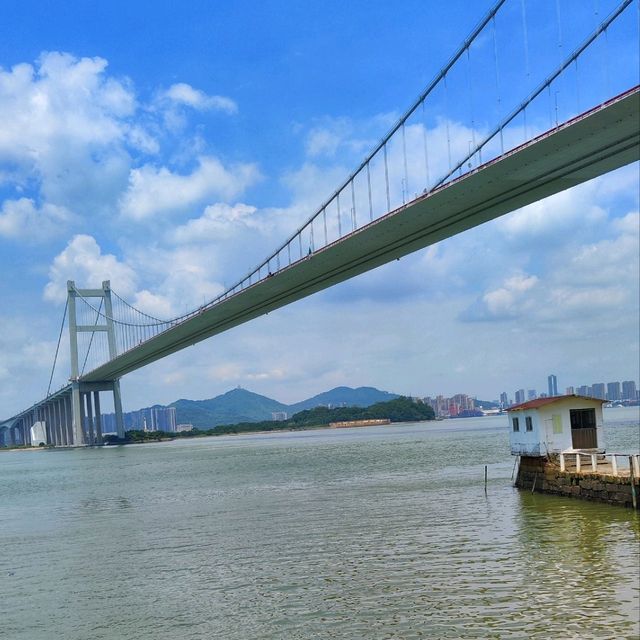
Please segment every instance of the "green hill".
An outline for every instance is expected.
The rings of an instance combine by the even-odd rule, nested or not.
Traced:
[[[366,387],[352,388],[344,386],[340,386],[312,397],[308,399],[288,406],[288,410],[289,416],[301,411],[321,406],[330,406],[337,407],[341,406],[358,407],[367,407],[376,403],[389,401],[398,398],[398,395],[379,390],[372,387]]]
[[[197,427],[209,428],[221,424],[226,424],[240,422],[253,422],[271,419],[273,412],[288,411],[287,405],[261,395],[243,389],[238,388],[211,399],[197,401],[182,399],[168,405],[176,408],[176,415],[178,423],[190,423]]]
[[[208,429],[221,425],[267,421],[272,420],[272,414],[276,412],[286,412],[289,418],[294,414],[319,407],[368,407],[377,403],[398,399],[398,395],[379,390],[372,387],[353,388],[341,386],[294,404],[288,405],[241,388],[237,388],[216,397],[204,400],[179,399],[168,406],[176,408],[176,423],[189,423],[200,429]],[[132,414],[125,415],[125,424],[130,425],[130,421],[126,418]]]

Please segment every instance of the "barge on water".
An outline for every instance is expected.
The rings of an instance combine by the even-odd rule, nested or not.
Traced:
[[[515,486],[522,489],[615,504],[638,509],[640,501],[640,455],[624,453],[605,453],[602,406],[605,400],[577,395],[538,398],[509,408],[511,454],[520,457]]]
[[[383,425],[387,425],[391,423],[391,419],[361,419],[363,420],[340,421],[336,422],[332,422],[328,425],[332,428],[366,427],[368,426]]]

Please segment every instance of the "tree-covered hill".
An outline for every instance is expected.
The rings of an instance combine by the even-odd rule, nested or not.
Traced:
[[[390,401],[377,403],[368,407],[339,407],[335,408],[319,407],[299,412],[287,420],[279,421],[244,422],[224,425],[205,430],[197,429],[188,432],[172,433],[136,431],[128,431],[126,440],[130,442],[140,442],[158,440],[169,437],[193,437],[207,435],[220,435],[264,431],[292,430],[327,426],[333,422],[374,419],[387,419],[393,422],[411,422],[435,419],[433,409],[427,405],[402,396]],[[118,439],[112,436],[107,436],[104,441],[116,443]]]

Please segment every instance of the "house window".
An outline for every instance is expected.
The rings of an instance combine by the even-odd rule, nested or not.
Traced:
[[[526,431],[531,432],[529,431],[533,431],[532,419],[530,416],[526,416],[528,417],[525,417],[526,427]]]
[[[513,431],[515,432],[519,432],[519,419],[518,417],[514,417],[513,419],[512,417]]]

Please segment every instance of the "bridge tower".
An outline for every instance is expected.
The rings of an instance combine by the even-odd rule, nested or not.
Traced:
[[[99,391],[112,391],[113,397],[117,436],[124,439],[124,426],[119,379],[88,383],[80,381],[81,373],[79,364],[78,333],[102,331],[107,333],[109,359],[117,357],[117,349],[113,316],[110,281],[103,281],[101,289],[77,289],[74,281],[69,280],[67,284],[68,300],[71,376],[70,375],[71,387],[72,438],[74,446],[99,444],[102,440],[102,430]],[[94,325],[77,324],[76,297],[100,299],[103,301],[104,314],[99,314]]]

